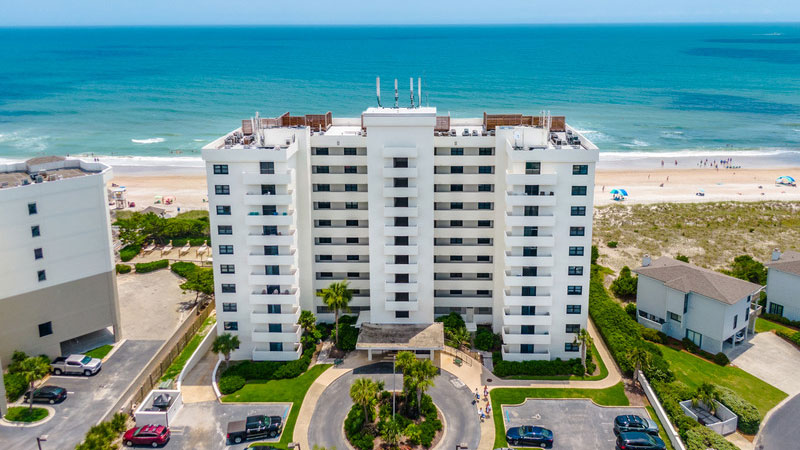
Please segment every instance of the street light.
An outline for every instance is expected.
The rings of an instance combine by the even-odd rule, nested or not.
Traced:
[[[395,407],[396,385],[396,373],[395,375],[396,367],[396,355],[394,355],[393,358],[393,375],[392,380],[393,378],[392,399],[392,406],[393,410],[392,419],[394,422],[395,416]]]
[[[42,450],[41,443],[42,442],[46,442],[48,438],[48,435],[41,435],[36,438],[37,442],[38,449],[41,450]]]

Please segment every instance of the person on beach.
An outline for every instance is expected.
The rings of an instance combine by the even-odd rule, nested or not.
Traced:
[[[484,396],[485,398],[488,397],[488,387],[486,384],[484,387]]]
[[[661,162],[662,169],[663,168],[665,163],[663,159]]]
[[[475,394],[476,400],[480,400],[480,395],[478,391],[478,388],[475,389]]]

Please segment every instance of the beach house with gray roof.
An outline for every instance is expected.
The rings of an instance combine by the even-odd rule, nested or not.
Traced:
[[[751,308],[757,301],[762,286],[722,274],[668,257],[662,257],[653,261],[646,255],[641,266],[633,271],[639,275],[637,291],[637,319],[640,324],[660,331],[676,339],[688,338],[702,349],[712,353],[726,351],[746,339],[753,330],[754,318],[751,324]]]
[[[792,251],[787,251],[783,253],[776,249],[772,255],[771,262],[765,265],[768,267],[767,286],[767,312],[779,315],[795,321],[800,320],[800,252]]]

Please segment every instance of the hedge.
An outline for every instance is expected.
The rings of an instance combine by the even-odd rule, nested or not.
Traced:
[[[800,346],[800,332],[788,332],[779,328],[776,332],[777,335],[795,344],[796,345]]]
[[[4,384],[6,393],[6,397],[9,402],[14,402],[27,390],[28,384],[23,376],[17,373],[8,373],[4,375]]]
[[[354,404],[351,408],[345,420],[344,425],[345,433],[348,440],[357,450],[372,450],[374,446],[374,441],[375,435],[369,430],[362,430],[365,422],[364,411],[360,405]]]
[[[508,361],[502,360],[494,362],[494,368],[493,373],[500,377],[504,377],[520,375],[556,376],[563,375],[575,375],[580,376],[584,373],[580,358],[571,359],[566,361],[558,358],[551,361],[538,360],[518,361]],[[591,359],[591,350],[587,354],[587,365],[588,367]]]
[[[480,350],[491,351],[500,348],[502,343],[502,339],[500,335],[494,333],[489,329],[481,327],[482,328],[478,328],[474,340],[474,346]]]
[[[184,278],[187,278],[189,273],[195,270],[198,266],[193,263],[189,262],[174,262],[170,267],[171,271]]]
[[[124,247],[119,251],[120,259],[124,262],[130,261],[132,259],[136,256],[141,252],[141,246],[132,244]]]
[[[774,314],[764,313],[759,317],[765,319],[785,325],[796,328],[800,328],[800,321],[794,321],[780,315]]]
[[[704,426],[699,426],[691,429],[687,432],[685,442],[687,450],[706,450],[710,449],[717,450],[740,450],[737,446],[729,442],[722,436],[716,433],[709,428]]]
[[[346,323],[342,323],[340,318],[338,337],[338,343],[337,348],[344,351],[350,351],[355,350],[358,336],[358,330],[353,325]]]
[[[105,421],[91,427],[87,433],[83,442],[79,444],[74,448],[77,450],[104,450],[118,448],[112,444],[126,428],[127,422],[127,415],[122,413],[115,413],[113,417],[110,421]]]
[[[132,269],[130,265],[124,264],[116,264],[116,273],[119,274],[123,274],[131,272]]]
[[[226,395],[231,394],[237,391],[243,387],[246,382],[244,378],[238,375],[225,375],[220,378],[218,385],[221,394]]]
[[[160,260],[144,263],[139,263],[135,264],[136,273],[146,273],[165,268],[166,268],[170,265],[167,259]]]
[[[760,415],[758,409],[752,404],[742,398],[733,391],[725,387],[719,386],[715,386],[720,396],[720,402],[738,416],[738,423],[737,428],[743,433],[753,435],[757,434],[761,421]]]
[[[229,367],[222,373],[221,378],[232,376],[240,376],[248,382],[255,381],[265,381],[277,379],[294,378],[305,372],[310,364],[315,348],[312,347],[305,350],[300,359],[293,361],[252,361],[246,360]]]
[[[195,238],[180,238],[171,240],[174,247],[183,247],[188,241],[191,246],[201,246],[205,243],[210,246],[211,245],[211,241],[209,237],[199,237]]]

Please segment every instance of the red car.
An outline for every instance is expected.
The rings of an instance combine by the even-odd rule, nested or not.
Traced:
[[[154,448],[167,443],[170,438],[170,431],[168,427],[161,425],[153,425],[151,424],[133,428],[127,431],[122,438],[126,446],[131,447],[135,445],[148,445],[154,447]]]

